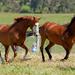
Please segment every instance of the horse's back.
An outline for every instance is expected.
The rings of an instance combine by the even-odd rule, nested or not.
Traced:
[[[45,31],[45,33],[48,32],[52,33],[50,32],[54,33],[61,34],[65,31],[66,27],[62,25],[56,24],[58,23],[51,22],[47,22],[43,24],[40,28],[40,32],[43,31]]]
[[[0,24],[0,31],[4,32],[7,31],[8,31],[9,27],[9,26],[4,24]]]

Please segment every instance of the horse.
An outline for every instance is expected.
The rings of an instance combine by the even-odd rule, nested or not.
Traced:
[[[52,59],[52,56],[49,50],[49,49],[55,45],[56,44],[60,45],[61,46],[65,49],[66,53],[65,57],[62,59],[61,60],[63,61],[68,59],[71,49],[74,43],[75,37],[75,26],[74,28],[75,24],[74,26],[75,22],[75,17],[70,21],[72,22],[64,25],[60,25],[56,23],[47,22],[42,25],[39,30],[39,31],[41,38],[41,44],[40,49],[42,56],[42,61],[45,62],[45,59],[43,51],[43,47],[46,40],[47,38],[49,42],[50,43],[46,46],[48,47],[45,47],[45,49],[48,55],[50,60]]]
[[[40,18],[32,16],[22,16],[24,17],[19,17],[15,18],[15,22],[13,24],[12,23],[10,27],[8,26],[0,26],[1,30],[0,28],[0,41],[3,45],[5,49],[5,58],[6,62],[10,62],[9,61],[8,57],[9,49],[8,50],[9,46],[11,46],[14,52],[14,54],[16,54],[16,51],[14,47],[19,46],[25,49],[26,51],[24,57],[26,56],[28,52],[28,48],[27,47],[24,43],[26,39],[26,32],[29,27],[30,27],[30,28],[33,32],[33,29],[34,25],[38,22]],[[14,55],[14,56],[15,56],[16,55]]]

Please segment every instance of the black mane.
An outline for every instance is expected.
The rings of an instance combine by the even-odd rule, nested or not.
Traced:
[[[74,16],[71,21],[69,25],[68,26],[69,29],[70,27],[75,20],[75,16]]]
[[[74,16],[71,21],[68,25],[67,28],[64,33],[68,32],[68,34],[70,37],[73,33],[72,28],[71,29],[72,24],[75,20],[75,16]]]

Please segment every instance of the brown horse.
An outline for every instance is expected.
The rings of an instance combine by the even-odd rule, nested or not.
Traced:
[[[5,24],[0,24],[0,32],[7,32],[8,31],[10,26]],[[14,59],[17,55],[16,50],[16,46],[14,45],[15,46],[11,46],[14,53]],[[0,53],[1,55],[1,50]],[[3,36],[2,35],[2,37],[3,37]],[[1,43],[2,43],[2,42],[1,41]]]
[[[1,27],[0,32],[0,42],[4,45],[5,49],[5,58],[6,62],[10,61],[8,60],[8,56],[9,50],[8,51],[9,46],[11,46],[15,54],[16,52],[17,51],[13,49],[15,49],[14,46],[19,46],[25,49],[26,50],[25,55],[26,56],[28,52],[28,48],[27,48],[25,44],[24,46],[24,42],[26,38],[26,32],[29,27],[32,29],[36,22],[37,23],[38,22],[40,18],[32,16],[27,16],[23,17],[15,18],[15,22],[9,27],[10,26],[3,26],[5,27],[1,26],[0,29]]]
[[[75,27],[74,27],[75,25],[74,25],[75,24],[75,17],[74,17],[69,25],[68,24],[66,24],[67,26],[64,25],[60,25],[55,23],[47,22],[40,27],[40,35],[41,35],[41,46],[40,46],[41,54],[42,54],[42,60],[45,61],[44,53],[43,53],[43,46],[44,46],[45,41],[47,39],[49,40],[49,43],[45,49],[48,55],[50,60],[52,57],[49,50],[50,48],[56,44],[60,45],[64,47],[64,49],[66,50],[66,55],[65,55],[64,59],[61,60],[65,60],[65,59],[68,59],[69,54],[74,42],[73,42],[73,38],[75,37],[75,33],[74,32],[75,32]],[[68,37],[69,34],[71,34],[71,36]],[[66,34],[64,35],[64,34]],[[68,34],[67,34],[68,33]],[[73,35],[74,34],[74,35]]]

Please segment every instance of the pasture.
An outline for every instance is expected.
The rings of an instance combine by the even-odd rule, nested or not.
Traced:
[[[46,61],[43,63],[42,61],[41,54],[39,50],[36,51],[38,52],[33,53],[31,52],[31,48],[34,41],[35,41],[34,37],[27,37],[26,42],[27,46],[29,49],[28,57],[30,58],[29,60],[25,61],[22,60],[24,54],[24,50],[21,48],[20,47],[18,51],[17,52],[18,54],[15,60],[9,64],[3,63],[4,64],[0,64],[0,75],[75,75],[75,47],[74,45],[71,51],[69,59],[63,62],[62,62],[59,60],[63,58],[65,54],[65,50],[60,46],[56,45],[52,48],[51,49],[51,53],[53,57],[54,58],[50,61],[49,59],[48,61],[48,57],[46,53],[45,52]],[[74,14],[24,14],[8,13],[0,13],[0,24],[7,24],[11,25],[12,24],[14,20],[13,20],[15,17],[28,15],[32,15],[41,17],[40,22],[40,27],[44,22],[48,21],[53,22],[55,22],[62,25],[63,24],[70,22],[70,21]],[[2,57],[4,57],[4,48],[0,43],[0,49],[2,53]],[[13,53],[11,49],[12,48],[9,48],[10,50],[9,56],[11,60],[13,56]],[[45,45],[49,43],[47,42],[46,42]]]

